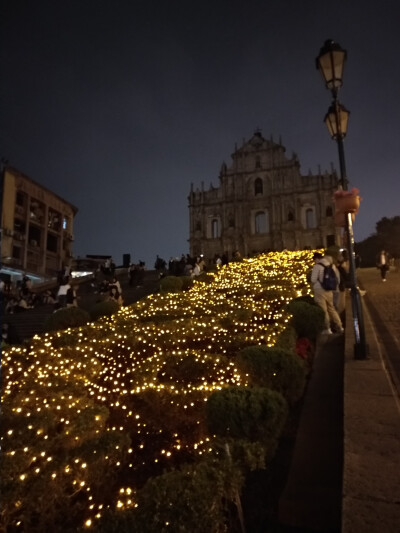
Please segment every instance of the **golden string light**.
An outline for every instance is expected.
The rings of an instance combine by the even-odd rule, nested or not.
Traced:
[[[15,482],[21,484],[13,512],[23,507],[30,493],[23,488],[39,476],[50,484],[60,484],[67,496],[79,492],[87,501],[83,525],[89,529],[100,518],[105,508],[124,509],[135,506],[135,492],[138,478],[160,472],[168,464],[206,453],[211,449],[213,436],[207,435],[203,419],[205,402],[212,392],[227,386],[248,384],[235,366],[236,351],[247,345],[262,344],[272,346],[290,319],[285,305],[296,296],[309,293],[305,276],[312,263],[312,252],[272,253],[230,264],[214,273],[212,283],[195,282],[190,291],[173,294],[156,294],[123,309],[116,315],[82,327],[35,337],[29,347],[11,347],[4,351],[2,385],[2,401],[7,427],[2,428],[1,443],[9,469],[15,473]],[[111,469],[124,485],[110,487],[115,496],[103,500],[96,488],[100,482],[97,473]],[[88,448],[87,442],[100,443],[98,447]]]

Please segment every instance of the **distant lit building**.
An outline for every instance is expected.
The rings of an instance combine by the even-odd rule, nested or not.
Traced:
[[[77,208],[54,193],[12,167],[6,166],[4,170],[3,198],[1,228],[2,232],[1,259],[3,270],[11,273],[25,272],[29,275],[33,275],[35,279],[47,279],[55,276],[62,266],[70,263],[72,258],[73,226]]]
[[[218,187],[212,186],[207,190],[192,187],[188,198],[190,215],[190,253],[194,256],[202,254],[210,261],[217,254],[227,253],[230,259],[235,251],[239,251],[243,257],[270,250],[296,250],[308,248],[314,249],[340,243],[340,230],[334,224],[334,207],[332,196],[338,185],[336,172],[301,175],[298,157],[294,154],[290,159],[285,155],[286,149],[282,144],[264,138],[258,130],[253,136],[232,154],[232,163],[229,167],[223,162],[219,176],[220,182]]]

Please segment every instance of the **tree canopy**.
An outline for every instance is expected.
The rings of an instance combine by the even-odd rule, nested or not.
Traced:
[[[396,216],[391,218],[384,217],[376,223],[376,232],[364,240],[356,244],[356,252],[362,257],[362,266],[373,266],[376,262],[376,257],[380,250],[385,249],[393,258],[400,258],[400,216]]]

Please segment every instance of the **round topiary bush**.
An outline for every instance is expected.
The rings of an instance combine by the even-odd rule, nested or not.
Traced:
[[[196,383],[200,383],[204,380],[204,376],[208,373],[212,373],[213,368],[215,368],[215,360],[211,357],[203,360],[197,357],[193,354],[188,354],[181,358],[175,355],[166,356],[164,366],[159,370],[158,377],[161,382],[173,382]],[[224,358],[219,356],[219,360]]]
[[[97,531],[104,533],[143,533],[166,532],[193,533],[197,532],[220,533],[226,531],[227,511],[229,504],[233,504],[235,496],[243,484],[243,477],[228,460],[213,463],[204,461],[193,465],[183,465],[180,470],[172,470],[154,478],[150,478],[135,496],[138,504],[137,508],[128,510],[124,512],[107,510],[102,518]]]
[[[301,301],[295,301],[295,300],[289,303],[288,309],[292,316],[290,324],[296,331],[298,337],[305,337],[312,341],[315,341],[318,335],[324,328],[324,312],[319,306]]]
[[[240,439],[246,439],[252,442],[276,440],[279,436],[287,417],[287,403],[280,393],[266,388],[258,387],[228,387],[212,393],[208,399],[206,406],[207,425],[211,433],[221,437],[229,437]]]
[[[160,280],[160,292],[165,293],[173,292],[173,293],[182,291],[183,289],[183,282],[182,277],[174,276],[166,276]]]
[[[293,327],[289,326],[279,334],[274,347],[291,352],[296,352],[297,332]]]
[[[110,316],[118,312],[119,306],[117,302],[110,300],[107,301],[99,302],[92,307],[90,311],[90,316],[93,321],[95,321],[102,317],[106,316]]]
[[[293,404],[302,396],[306,381],[306,374],[307,370],[303,360],[294,351],[289,351],[275,347],[260,346],[248,346],[239,352],[236,362],[238,367],[241,371],[249,376],[251,384],[262,387],[266,387],[276,391],[282,394],[289,404]]]
[[[194,279],[189,276],[183,276],[181,277],[182,283],[182,290],[184,291],[188,290],[192,287],[194,282],[193,280]]]
[[[211,274],[203,271],[202,273],[195,277],[196,282],[197,281],[202,282],[208,284],[212,283],[214,280],[214,275]]]
[[[312,295],[307,294],[296,298],[291,301],[289,305],[289,306],[294,302],[303,302],[307,303],[311,305],[317,305]]]
[[[46,331],[63,330],[72,327],[77,327],[82,326],[86,324],[90,321],[90,316],[88,312],[84,310],[77,307],[66,307],[58,310],[48,317],[45,322],[44,327]]]

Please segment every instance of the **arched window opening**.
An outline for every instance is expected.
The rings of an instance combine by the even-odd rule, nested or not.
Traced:
[[[316,227],[314,209],[310,208],[309,207],[306,211],[306,227],[307,229],[311,229]]]
[[[219,238],[220,236],[220,229],[219,220],[217,219],[213,219],[211,223],[211,230],[212,238]]]
[[[332,217],[333,215],[333,210],[331,206],[328,206],[326,209],[326,217]]]
[[[263,182],[261,178],[257,178],[254,183],[254,189],[255,195],[262,195],[263,193]]]
[[[197,221],[195,226],[195,230],[197,231],[201,231],[201,222],[199,221]]]
[[[255,233],[258,234],[263,233],[267,233],[268,231],[268,221],[266,213],[264,211],[260,211],[255,214]]]
[[[289,221],[287,222],[293,222],[294,220],[294,215],[292,211],[289,211],[287,220]]]

